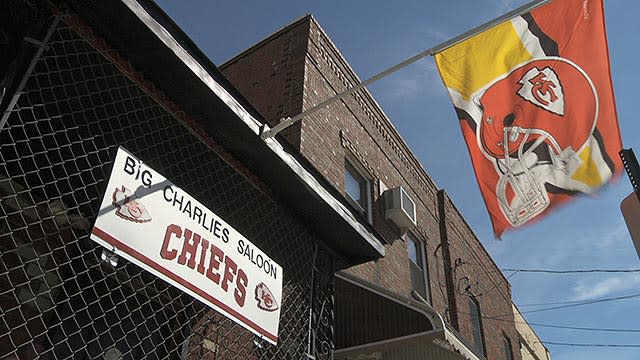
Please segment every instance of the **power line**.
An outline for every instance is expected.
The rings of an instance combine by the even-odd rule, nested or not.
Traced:
[[[638,294],[634,294],[616,297],[608,298],[604,298],[579,302],[567,305],[555,306],[546,308],[524,311],[519,312],[522,314],[529,313],[533,313],[553,310],[574,307],[587,305],[606,302],[613,301],[631,299],[640,297],[640,293],[636,293]],[[513,316],[513,313],[505,313],[503,314],[492,316],[497,318],[507,316]]]
[[[605,302],[629,299],[633,298],[640,297],[640,293],[617,297],[597,299],[593,300],[550,303],[523,305],[526,306],[560,305],[546,308],[532,310],[522,311],[521,314],[549,311],[559,309],[581,306]],[[506,268],[500,270],[504,272],[510,271],[513,273],[506,277],[508,284],[508,279],[520,272],[533,272],[556,273],[578,273],[601,272],[624,272],[628,273],[633,272],[640,272],[640,269],[595,269],[573,270],[557,270],[535,269],[510,269]],[[490,292],[499,286],[494,281],[494,287],[489,290]],[[467,264],[482,266],[478,263],[463,262]],[[499,316],[508,316],[513,314],[507,313],[509,314],[496,315]],[[500,290],[499,292],[504,297],[505,297]],[[469,249],[469,245],[465,242],[465,243]],[[490,272],[485,272],[486,274]]]
[[[481,260],[473,247],[469,243],[467,240],[467,236],[463,236],[459,231],[464,231],[456,227],[452,227],[450,230],[454,232],[462,241],[466,247],[470,255],[474,258],[475,262],[474,264],[483,268],[484,273],[479,276],[484,275],[494,285],[489,291],[497,290],[506,303],[511,304],[513,300],[510,294],[506,296],[500,288],[501,284],[504,280],[508,286],[509,283],[499,269],[495,270],[487,271],[487,267],[485,263]],[[496,283],[496,281],[493,277],[488,275],[496,272],[501,274],[503,279],[499,279]],[[467,223],[463,221],[463,224],[466,224],[466,228],[473,237],[476,237],[473,231]],[[510,275],[511,278],[515,273]],[[480,247],[483,248],[480,242]],[[464,265],[468,262],[463,262]]]
[[[500,282],[496,283],[494,281],[495,285],[487,291],[484,291],[480,294],[484,296],[489,294],[493,291],[497,289],[500,284]],[[507,276],[505,278],[508,284],[508,280],[512,277],[518,273],[518,271],[514,271],[514,272]],[[486,272],[485,274],[487,274]]]
[[[498,271],[507,272],[521,272],[538,273],[561,274],[584,273],[640,273],[640,269],[565,269],[560,270],[552,269],[533,269],[511,268],[502,268]],[[481,264],[470,262],[465,261],[464,264],[468,264],[478,266]]]
[[[562,329],[575,330],[583,331],[606,332],[634,333],[640,333],[640,329],[631,329],[609,328],[582,327],[565,325],[551,324],[545,324],[532,322],[522,321],[517,321],[509,319],[505,319],[497,317],[487,316],[480,316],[486,319],[517,324],[524,324],[542,327]]]
[[[609,328],[597,328],[587,327],[567,326],[561,325],[545,324],[535,323],[527,323],[530,325],[534,325],[534,326],[551,328],[564,329],[584,331],[610,332],[636,333],[640,333],[640,329],[631,329]]]
[[[575,343],[553,342],[551,341],[536,342],[541,343],[545,345],[559,345],[563,346],[584,347],[606,347],[627,348],[640,348],[640,344],[597,344]]]
[[[537,269],[523,269],[503,268],[502,271],[505,272],[521,272],[538,273],[561,274],[584,273],[636,273],[640,272],[640,269],[589,269],[567,270],[559,270]]]
[[[531,313],[547,311],[566,308],[581,306],[599,303],[613,301],[622,300],[640,297],[640,293],[635,294],[617,297],[600,299],[585,301],[580,303],[565,305],[551,307],[533,310],[523,311],[520,313]]]
[[[489,316],[480,316],[483,318],[489,319],[497,321],[507,322],[532,325],[542,327],[587,331],[610,332],[640,333],[640,329],[628,329],[606,328],[601,328],[583,327],[548,324],[533,323],[497,318]],[[640,347],[640,344],[595,344],[575,343],[571,343],[548,341],[537,341],[533,343],[548,345],[572,346],[579,347],[607,347],[630,348],[635,348]]]
[[[594,300],[578,300],[576,301],[569,301],[555,302],[539,303],[521,304],[517,304],[518,307],[533,306],[545,306],[558,305],[579,304],[583,304]],[[621,297],[613,297],[609,298],[593,299],[600,301],[608,301],[621,300]],[[640,293],[636,294],[633,294],[622,297],[623,299],[635,297],[640,295]]]

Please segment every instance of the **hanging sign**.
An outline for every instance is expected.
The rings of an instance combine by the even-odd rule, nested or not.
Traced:
[[[120,147],[118,150],[106,191],[101,204],[99,213],[91,234],[91,239],[113,251],[118,255],[134,263],[203,302],[271,343],[275,345],[277,340],[282,293],[282,267],[217,215],[163,176]]]

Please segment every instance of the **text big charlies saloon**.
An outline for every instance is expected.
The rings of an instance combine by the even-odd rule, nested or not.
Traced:
[[[91,238],[124,258],[137,264],[212,307],[273,344],[277,343],[277,337],[282,288],[282,267],[222,219],[187,193],[120,147],[118,151]]]

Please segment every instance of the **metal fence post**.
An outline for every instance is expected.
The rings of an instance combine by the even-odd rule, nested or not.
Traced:
[[[28,67],[22,77],[10,101],[0,119],[0,130],[3,129],[9,117],[19,98],[21,93],[25,86],[39,59],[47,47],[47,44],[59,23],[61,16],[57,14],[48,28],[43,40],[39,41],[26,36],[24,41],[29,43],[37,47],[36,52],[32,58]],[[3,90],[2,97],[5,97],[6,86]]]

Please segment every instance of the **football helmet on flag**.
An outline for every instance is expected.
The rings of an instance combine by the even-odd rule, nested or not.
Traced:
[[[542,58],[519,65],[504,77],[498,79],[479,94],[475,101],[483,113],[477,134],[480,147],[486,156],[495,160],[494,165],[500,177],[496,189],[499,205],[508,221],[515,227],[545,210],[549,204],[548,185],[569,191],[590,192],[594,189],[572,177],[582,162],[578,155],[593,133],[598,113],[598,98],[594,86],[586,73],[575,64],[563,58]]]

